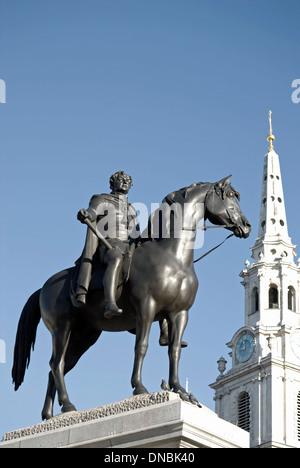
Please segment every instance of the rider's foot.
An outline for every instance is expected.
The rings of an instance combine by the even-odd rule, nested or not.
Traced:
[[[160,347],[161,346],[168,346],[168,335],[164,334],[161,334],[159,340]],[[181,344],[181,348],[186,348],[188,345],[188,343],[184,341],[182,341]]]
[[[105,309],[104,316],[107,319],[109,319],[113,317],[114,316],[121,316],[123,312],[123,310],[119,308],[116,304],[110,303],[109,305],[108,303]]]
[[[86,305],[86,295],[84,294],[80,294],[76,295],[76,300],[79,305],[79,306],[83,307],[82,306]]]

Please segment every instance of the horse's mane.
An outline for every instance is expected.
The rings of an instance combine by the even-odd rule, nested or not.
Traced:
[[[201,182],[197,182],[199,183],[194,183],[189,186],[180,189],[176,191],[170,193],[163,199],[162,203],[167,203],[170,205],[174,203],[179,203],[187,199],[189,194],[195,187],[200,186],[207,186],[207,185],[216,187],[216,191],[223,199],[226,191],[231,190],[233,191],[237,199],[240,200],[240,194],[231,184],[227,184],[225,188],[220,188],[217,183]]]
[[[205,182],[197,182],[199,183],[194,183],[191,185],[172,192],[167,195],[163,200],[162,203],[167,203],[170,205],[177,202],[179,203],[188,198],[188,196],[192,189],[198,186],[205,185],[212,185],[211,183]]]
[[[180,216],[177,210],[179,206],[189,201],[189,195],[193,189],[199,187],[200,190],[202,186],[207,190],[215,184],[199,182],[172,192],[165,196],[159,208],[151,214],[148,223],[148,228],[143,232],[143,237],[159,240],[163,238],[163,232],[167,233],[169,238],[172,234],[174,229],[174,216]],[[163,206],[167,204],[171,207],[169,210]],[[178,206],[173,209],[173,208],[177,203]]]
[[[189,194],[197,187],[201,190],[202,187],[207,193],[214,188],[217,194],[223,199],[228,191],[232,191],[238,200],[240,199],[240,195],[238,191],[233,188],[229,183],[223,186],[218,183],[202,182],[198,182],[170,193],[163,199],[160,207],[150,215],[148,222],[148,226],[143,234],[144,238],[160,239],[162,229],[165,229],[169,234],[171,231],[171,219],[174,214],[173,207],[170,211],[166,211],[162,208],[164,204],[171,206],[175,204],[181,205],[189,202]],[[154,223],[156,228],[154,235],[150,234]],[[147,233],[145,237],[145,232]]]

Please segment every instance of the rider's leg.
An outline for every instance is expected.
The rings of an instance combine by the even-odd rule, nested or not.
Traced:
[[[116,292],[119,280],[120,273],[122,268],[123,260],[123,254],[116,249],[113,249],[106,251],[104,258],[106,265],[106,270],[104,275],[103,282],[104,291],[106,302],[106,308],[104,314],[105,318],[111,318],[112,316],[116,316],[121,315],[123,311],[117,306],[116,301]]]
[[[160,335],[159,342],[160,346],[167,346],[168,344],[168,324],[166,319],[159,321],[160,329]]]
[[[159,342],[160,346],[168,346],[169,342],[168,331],[168,324],[166,319],[159,321],[160,329],[160,335]],[[184,341],[181,342],[181,347],[184,348],[188,346],[188,344]]]

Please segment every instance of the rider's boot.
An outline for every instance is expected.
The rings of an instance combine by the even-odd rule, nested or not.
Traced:
[[[103,281],[104,290],[106,302],[106,306],[104,316],[106,319],[110,319],[111,317],[118,316],[122,315],[123,310],[118,307],[116,303],[116,292],[118,284],[119,276],[122,266],[122,259],[116,258],[108,264],[106,270]]]
[[[84,307],[86,304],[86,295],[84,294],[79,294],[77,295],[76,296],[76,300],[78,304],[79,307]]]
[[[159,342],[160,346],[168,346],[169,343],[168,338],[168,327],[167,320],[165,319],[159,322],[160,328],[160,335]],[[181,348],[184,348],[188,346],[188,345],[189,344],[184,341],[182,341],[181,344]]]
[[[79,286],[77,286],[77,289],[75,293],[75,298],[76,303],[73,304],[77,306],[75,307],[84,307],[86,304],[86,297],[87,291],[84,290],[83,287]]]

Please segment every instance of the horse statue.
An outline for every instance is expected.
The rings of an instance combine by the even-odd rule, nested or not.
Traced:
[[[29,298],[22,311],[16,337],[12,375],[16,391],[23,382],[26,369],[29,365],[31,349],[34,345],[40,317],[52,335],[52,352],[47,392],[42,414],[42,419],[50,419],[53,415],[53,404],[56,392],[62,412],[76,411],[75,406],[70,401],[66,388],[64,376],[74,367],[80,358],[98,339],[102,331],[112,332],[129,331],[136,334],[134,366],[131,381],[134,395],[148,393],[142,382],[142,367],[147,348],[152,322],[166,320],[168,325],[169,388],[180,394],[186,394],[185,389],[180,385],[178,370],[181,351],[182,337],[188,321],[188,311],[193,305],[198,287],[198,282],[194,268],[194,245],[197,227],[201,219],[208,220],[213,224],[229,230],[238,238],[247,238],[252,228],[238,205],[239,194],[230,184],[230,175],[216,183],[196,183],[167,195],[164,201],[171,209],[160,212],[161,227],[168,227],[169,235],[162,235],[163,229],[159,229],[155,236],[150,234],[135,249],[128,274],[128,280],[119,286],[117,294],[118,305],[123,309],[123,315],[104,319],[105,302],[102,289],[93,288],[89,291],[86,305],[82,308],[74,307],[71,296],[71,285],[75,267],[68,268],[52,276],[44,285]],[[174,215],[174,211],[181,211],[182,216],[181,221],[180,235],[176,234]],[[157,212],[150,217],[149,226],[153,225]]]

